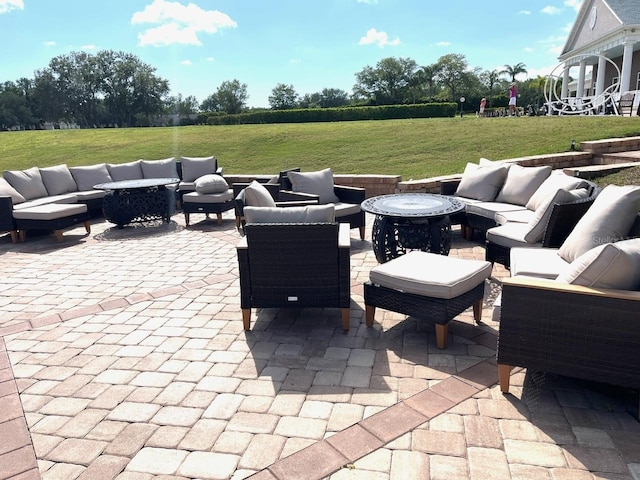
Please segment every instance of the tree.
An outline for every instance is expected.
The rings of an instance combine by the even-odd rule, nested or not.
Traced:
[[[181,115],[188,115],[197,113],[199,109],[199,105],[195,96],[188,96],[183,98],[181,94],[176,95],[178,96],[170,96],[165,101],[165,110],[167,113]]]
[[[424,66],[415,72],[414,79],[414,85],[422,90],[426,85],[427,92],[429,99],[432,99],[434,95],[434,87],[435,87],[438,69],[438,65],[433,63],[432,65]]]
[[[526,66],[525,64],[520,62],[512,66],[504,64],[505,69],[500,72],[502,74],[506,74],[510,77],[512,82],[516,82],[516,76],[522,73],[527,73]]]
[[[200,111],[205,112],[220,112],[220,106],[217,95],[214,93],[206,98],[200,105]]]
[[[340,89],[334,88],[324,88],[320,93],[320,106],[323,108],[339,107],[349,105],[349,94],[345,91]]]
[[[458,102],[457,93],[463,86],[465,82],[464,72],[468,69],[468,65],[465,56],[460,54],[448,54],[439,58],[436,64],[437,68],[436,79],[448,89],[451,95],[449,99],[451,101]]]
[[[219,111],[222,111],[228,114],[240,114],[245,107],[248,96],[246,84],[242,84],[236,79],[229,81],[224,81],[218,88],[215,94],[219,108]]]
[[[355,97],[359,98],[363,98],[375,104],[397,104],[406,103],[412,100],[410,92],[411,81],[417,68],[417,64],[414,60],[407,58],[399,58],[389,57],[383,59],[378,62],[375,68],[368,66],[356,74],[356,83],[353,88]]]
[[[291,109],[296,107],[298,104],[298,96],[294,89],[293,85],[287,85],[279,82],[273,89],[271,94],[268,98],[268,101],[272,109],[277,110]]]
[[[480,74],[480,79],[483,84],[489,93],[487,94],[488,100],[488,106],[492,108],[493,102],[493,97],[497,82],[499,84],[499,77],[500,73],[495,70],[490,71],[485,71]]]

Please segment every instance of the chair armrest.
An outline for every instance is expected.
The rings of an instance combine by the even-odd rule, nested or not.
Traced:
[[[296,207],[314,205],[318,205],[318,204],[317,200],[308,200],[304,201],[283,201],[285,202],[280,201],[276,202],[276,206],[279,207]]]
[[[345,248],[350,249],[350,225],[347,223],[340,223],[339,225],[338,240],[338,244],[339,248]]]
[[[564,293],[571,295],[580,295],[584,297],[594,297],[627,300],[640,302],[640,291],[620,290],[588,287],[577,285],[560,283],[553,280],[513,277],[503,279],[503,289],[528,289],[534,292],[543,292]]]
[[[454,195],[460,183],[461,179],[448,179],[440,181],[440,194],[445,195]]]
[[[354,204],[358,204],[362,203],[365,199],[366,195],[364,194],[366,193],[364,188],[357,187],[353,187],[338,185],[334,185],[334,191],[335,195],[339,198],[340,202],[345,203]]]
[[[277,202],[297,201],[301,202],[308,201],[314,202],[315,204],[319,204],[319,196],[317,195],[300,192],[296,192],[288,190],[279,190],[277,193]]]

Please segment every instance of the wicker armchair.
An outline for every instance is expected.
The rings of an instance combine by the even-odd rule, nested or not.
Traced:
[[[349,329],[350,291],[350,242],[348,225],[335,223],[296,223],[286,224],[264,223],[246,223],[245,234],[237,248],[240,283],[240,300],[245,331],[250,329],[251,308],[304,307],[335,307],[342,309],[342,324],[345,331]]]
[[[338,197],[339,201],[342,206],[359,205],[366,199],[366,193],[364,188],[334,185],[334,194]],[[353,213],[341,214],[341,205],[336,205],[336,217],[339,222],[349,223],[350,228],[359,228],[360,239],[364,240],[365,236],[365,212],[359,209]],[[300,171],[299,167],[293,169],[280,172],[279,179],[281,192],[280,195],[299,195],[302,193],[292,191],[292,184],[287,174],[290,171]],[[312,197],[316,198],[318,197],[312,194]],[[348,208],[347,212],[352,211]]]
[[[640,390],[640,356],[637,349],[640,344],[640,291],[597,289],[564,284],[551,281],[514,278],[504,280],[502,291],[502,303],[498,342],[497,359],[500,384],[502,392],[508,392],[510,372],[514,366],[632,388]]]

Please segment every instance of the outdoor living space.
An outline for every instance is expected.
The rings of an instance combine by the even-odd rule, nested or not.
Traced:
[[[510,394],[500,392],[495,355],[498,324],[491,319],[500,281],[510,273],[497,263],[486,285],[481,324],[476,325],[471,307],[450,323],[447,349],[437,349],[433,326],[379,308],[373,328],[366,327],[363,286],[376,262],[371,243],[372,214],[367,216],[365,241],[351,229],[351,291],[350,330],[345,334],[339,309],[254,309],[251,331],[243,331],[236,247],[241,237],[232,210],[222,213],[222,224],[194,215],[188,228],[182,215],[174,215],[171,220],[121,229],[103,220],[93,220],[89,236],[81,225],[66,232],[62,245],[45,236],[14,244],[6,234],[0,241],[0,478],[42,479],[106,479],[137,480],[157,478],[353,479],[640,479],[640,424],[637,419],[638,399],[636,391],[520,369],[512,373]],[[479,236],[465,240],[458,225],[453,227],[450,257],[484,259],[485,252]]]

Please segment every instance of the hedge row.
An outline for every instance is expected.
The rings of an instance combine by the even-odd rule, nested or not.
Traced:
[[[431,103],[432,104],[396,105],[354,107],[324,108],[277,110],[269,110],[231,115],[210,114],[205,122],[211,125],[256,124],[261,123],[294,123],[317,122],[332,122],[343,121],[421,118],[454,117],[458,106],[454,103]]]

